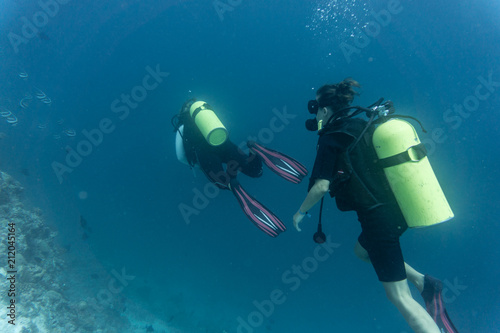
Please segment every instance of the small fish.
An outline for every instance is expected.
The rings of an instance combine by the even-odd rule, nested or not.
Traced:
[[[39,124],[37,127],[40,129],[44,129],[48,126],[45,124]]]
[[[17,117],[14,115],[12,115],[6,119],[9,124],[16,124],[18,121]]]
[[[86,219],[82,216],[80,216],[80,226],[85,229],[86,229],[87,225],[87,223]]]
[[[88,224],[86,220],[83,216],[80,216],[80,225],[87,235],[87,237],[89,233],[92,233],[92,229],[91,228]]]
[[[57,124],[62,125],[64,122],[64,118],[63,120],[62,118],[58,120],[57,123]]]
[[[20,72],[19,75],[19,77],[24,78],[28,78],[28,74],[25,72]]]
[[[28,101],[32,99],[32,96],[27,96],[23,98],[22,98],[19,103],[20,106],[25,109],[28,108],[29,104],[29,102]]]
[[[46,95],[42,90],[37,87],[34,87],[35,91],[36,90],[35,94],[37,98],[42,98],[46,96]]]
[[[4,109],[4,111],[1,111],[0,114],[1,116],[6,118],[7,117],[8,117],[12,115],[11,111]]]
[[[76,136],[76,131],[72,129],[67,129],[62,132],[69,137],[72,137]]]
[[[53,137],[55,140],[58,140],[62,137],[58,134],[54,134]]]
[[[51,104],[52,102],[52,100],[50,98],[46,97],[40,100],[42,101],[42,102],[46,104]]]

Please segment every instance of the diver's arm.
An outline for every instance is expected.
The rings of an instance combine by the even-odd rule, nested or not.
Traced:
[[[301,231],[299,225],[302,221],[305,215],[304,213],[311,209],[315,204],[321,200],[325,194],[329,192],[330,181],[325,179],[317,179],[315,183],[308,193],[305,199],[300,207],[299,211],[297,211],[293,217],[293,223],[295,227],[299,231]]]

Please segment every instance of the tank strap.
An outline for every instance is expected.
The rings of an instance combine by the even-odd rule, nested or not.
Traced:
[[[397,165],[405,163],[410,161],[417,162],[427,156],[427,151],[423,143],[419,143],[418,145],[410,146],[407,150],[395,155],[381,159],[377,162],[382,168],[386,168]],[[410,156],[410,151],[412,153]]]
[[[196,117],[200,111],[207,109],[211,109],[210,105],[209,105],[206,103],[204,103],[204,104],[200,106],[193,111],[192,118],[195,119],[196,119]]]
[[[375,115],[373,114],[372,114],[369,119],[365,127],[359,135],[356,140],[347,150],[348,154],[355,148],[364,135],[368,129],[372,124],[374,120]]]

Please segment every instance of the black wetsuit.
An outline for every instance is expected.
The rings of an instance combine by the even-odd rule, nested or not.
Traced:
[[[263,171],[262,166],[262,161],[255,154],[247,155],[232,142],[228,139],[222,144],[218,146],[211,146],[205,139],[190,117],[184,120],[183,141],[187,159],[190,165],[198,164],[207,178],[221,189],[228,189],[228,185],[231,179],[236,177],[237,173],[240,171],[251,177],[260,177]],[[223,164],[227,164],[225,170]]]
[[[380,203],[368,208],[355,204],[351,205],[345,201],[345,197],[357,197],[361,193],[341,193],[336,199],[338,208],[343,211],[350,210],[356,211],[363,230],[358,239],[363,248],[367,250],[373,266],[380,281],[387,282],[399,281],[405,279],[406,275],[403,256],[399,242],[399,238],[407,228],[407,224],[395,199],[388,186],[381,186],[380,196],[382,197]],[[342,154],[353,141],[352,137],[340,132],[330,131],[329,133],[321,135],[318,141],[317,154],[310,180],[309,189],[313,186],[317,179],[329,180],[333,185],[336,180],[340,169]],[[380,178],[375,180],[383,185],[388,181],[380,174]],[[355,121],[359,123],[360,119],[349,119],[345,121]],[[371,162],[366,160],[367,165]],[[334,190],[330,189],[333,195]]]

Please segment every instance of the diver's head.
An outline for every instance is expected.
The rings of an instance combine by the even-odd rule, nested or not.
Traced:
[[[196,98],[191,98],[184,102],[184,103],[179,113],[182,114],[189,114],[190,109],[192,105],[192,104],[196,102]]]
[[[308,119],[306,122],[306,129],[313,131],[320,130],[322,126],[323,126],[347,115],[348,110],[347,109],[357,93],[353,88],[354,87],[359,88],[360,86],[358,82],[352,79],[348,78],[337,84],[327,84],[318,89],[316,95],[316,99],[308,102],[308,107],[309,113],[316,115],[316,119]]]
[[[315,115],[316,117],[312,119],[308,119],[306,122],[306,128],[310,131],[314,131],[321,130],[323,125],[327,124],[334,115],[333,109],[329,106],[321,106],[317,100],[311,100],[308,104],[308,109],[310,113]]]

